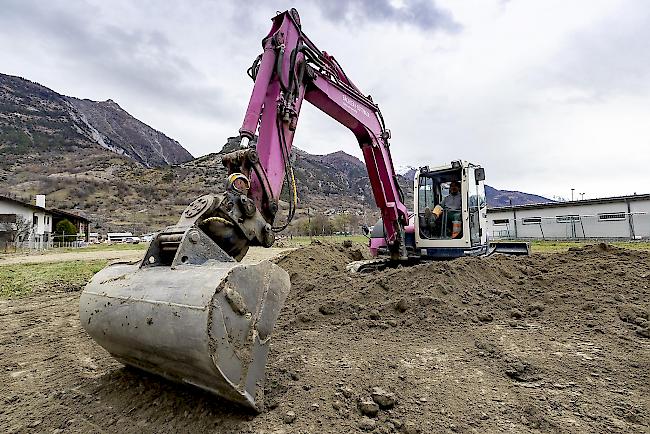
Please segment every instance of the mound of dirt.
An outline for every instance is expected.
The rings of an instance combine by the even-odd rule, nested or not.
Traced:
[[[565,253],[522,257],[495,256],[426,263],[369,274],[349,274],[346,265],[365,256],[365,246],[316,243],[287,253],[275,261],[289,272],[293,287],[275,328],[267,370],[265,412],[254,416],[200,391],[120,367],[82,333],[77,323],[75,301],[69,293],[46,299],[41,294],[25,301],[0,304],[0,340],[10,356],[2,358],[0,370],[8,372],[8,387],[3,387],[1,415],[9,421],[8,429],[28,429],[31,423],[38,430],[146,432],[319,433],[360,432],[387,433],[475,432],[647,432],[650,427],[647,398],[650,394],[650,353],[649,316],[650,254],[602,245],[590,246]]]

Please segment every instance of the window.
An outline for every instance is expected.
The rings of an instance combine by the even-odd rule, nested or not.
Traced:
[[[523,218],[522,220],[522,224],[526,225],[535,224],[541,224],[541,217],[530,217],[526,218]]]
[[[506,225],[509,223],[509,219],[494,219],[493,222],[494,225]]]
[[[36,226],[38,225],[38,217],[39,216],[35,215],[33,217],[33,225]]]
[[[557,216],[556,219],[557,223],[569,223],[571,222],[580,221],[580,216],[578,215],[565,215],[563,216]]]
[[[618,221],[625,220],[626,216],[626,212],[618,212],[614,213],[602,213],[598,214],[598,221]]]
[[[435,195],[434,190],[433,179],[428,177],[420,177],[419,183],[418,202],[419,213],[424,213],[426,208],[433,209],[435,205]]]

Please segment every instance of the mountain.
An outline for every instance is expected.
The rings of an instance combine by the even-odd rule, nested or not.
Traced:
[[[99,146],[120,155],[124,155],[146,167],[158,167],[181,163],[193,159],[192,155],[177,142],[136,119],[111,100],[100,102],[79,99],[62,95],[44,86],[19,77],[0,74],[0,144],[2,151],[17,154],[31,153],[35,150],[52,151],[71,151]]]
[[[553,200],[538,195],[516,191],[504,190],[499,190],[486,184],[485,189],[487,203],[489,208],[504,206],[554,202]],[[400,174],[406,179],[411,180],[415,178],[416,169],[411,166],[399,166],[395,171]]]
[[[519,205],[554,202],[553,200],[538,195],[516,191],[503,190],[499,190],[485,184],[485,190],[488,206],[492,208],[497,207],[515,205]]]
[[[113,101],[96,102],[63,96],[45,87],[21,78],[0,74],[0,193],[10,193],[28,202],[37,194],[46,194],[48,205],[86,215],[92,221],[91,230],[100,232],[126,230],[137,233],[154,231],[175,222],[187,204],[202,194],[222,192],[225,186],[226,171],[221,163],[221,155],[237,147],[237,139],[228,139],[221,152],[194,158],[177,142],[134,118]],[[344,213],[356,215],[359,221],[372,224],[379,215],[368,178],[365,164],[355,157],[340,151],[324,155],[313,155],[294,147],[292,153],[299,200],[296,222],[305,221],[316,213],[331,215]],[[522,203],[525,193],[499,191],[486,187],[491,207],[512,196],[514,204]],[[397,176],[407,207],[412,209],[413,175]],[[288,204],[281,201],[281,221]]]
[[[10,193],[28,202],[37,194],[46,194],[48,205],[86,215],[91,221],[91,230],[101,232],[125,230],[141,233],[158,230],[175,222],[187,204],[202,194],[222,192],[225,186],[226,171],[221,162],[221,152],[207,155],[173,166],[157,167],[145,167],[131,159],[95,145],[62,147],[53,150],[29,144],[26,152],[19,155],[6,151],[7,146],[0,142],[0,193]],[[328,214],[349,213],[364,217],[366,222],[373,224],[378,215],[364,164],[354,157],[343,153],[324,155],[312,155],[293,147],[294,169],[297,182],[299,203],[296,222],[308,219],[307,212]],[[400,180],[408,202],[412,202],[412,189],[406,180]],[[288,205],[281,200],[281,222]]]

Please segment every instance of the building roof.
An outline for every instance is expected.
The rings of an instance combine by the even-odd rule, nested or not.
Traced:
[[[91,221],[89,219],[83,216],[66,211],[54,208],[49,211],[53,214],[58,215],[65,217],[69,217],[75,219],[82,220],[86,222],[87,222]]]
[[[560,202],[555,202],[519,205],[495,207],[493,208],[488,208],[488,212],[494,212],[512,210],[555,208],[576,206],[611,203],[616,202],[629,202],[641,200],[650,200],[650,193],[646,194],[639,194],[601,198],[579,200]]]
[[[8,202],[25,207],[27,207],[40,212],[43,212],[54,215],[58,215],[88,222],[91,220],[83,216],[66,211],[58,209],[48,209],[25,202],[8,196],[0,195],[0,201]]]
[[[38,211],[43,212],[51,213],[51,211],[41,207],[28,203],[21,201],[17,199],[6,196],[0,195],[0,201],[9,202],[18,205],[30,208]]]

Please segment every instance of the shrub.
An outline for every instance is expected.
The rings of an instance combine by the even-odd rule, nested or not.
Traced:
[[[63,219],[57,223],[55,228],[55,232],[59,234],[72,235],[76,235],[78,231],[77,230],[76,226],[68,220],[67,219]]]

